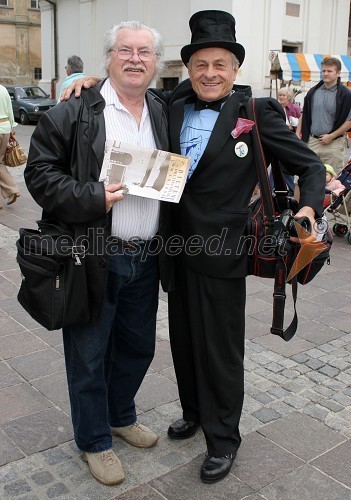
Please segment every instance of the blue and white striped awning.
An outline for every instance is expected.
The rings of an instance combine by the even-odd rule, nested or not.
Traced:
[[[312,81],[317,82],[321,80],[321,63],[324,57],[334,57],[340,59],[342,68],[340,77],[342,82],[351,82],[351,58],[346,55],[314,54],[292,53],[281,53],[277,53],[276,58],[272,66],[279,71],[279,78],[286,81]]]

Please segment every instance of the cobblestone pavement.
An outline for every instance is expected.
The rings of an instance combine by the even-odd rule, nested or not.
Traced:
[[[299,330],[296,336],[287,343],[269,333],[272,310],[272,281],[248,277],[245,405],[241,424],[242,444],[231,472],[223,481],[213,485],[204,485],[199,478],[199,469],[204,457],[205,444],[201,431],[192,439],[181,442],[167,440],[166,432],[170,423],[181,415],[175,378],[170,352],[167,324],[167,296],[160,291],[156,355],[136,399],[140,421],[158,432],[160,439],[156,447],[150,450],[135,449],[118,439],[114,440],[113,448],[122,461],[127,479],[120,485],[109,487],[100,484],[92,478],[73,441],[66,384],[61,333],[44,330],[22,310],[16,299],[20,278],[15,259],[15,244],[19,227],[34,227],[34,221],[40,217],[40,211],[25,189],[23,181],[23,166],[12,171],[20,186],[21,196],[16,203],[0,210],[0,497],[33,500],[52,498],[68,499],[173,500],[221,499],[314,500],[351,499],[351,287],[350,283],[351,259],[350,246],[345,238],[336,238],[332,250],[330,266],[326,266],[311,284],[299,288],[298,297]],[[19,126],[17,136],[26,147],[32,128]],[[292,300],[288,298],[286,320],[292,319]]]

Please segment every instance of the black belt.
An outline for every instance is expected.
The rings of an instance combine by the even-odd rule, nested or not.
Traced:
[[[108,238],[108,243],[113,243],[118,245],[123,248],[136,249],[141,245],[143,245],[148,242],[147,241],[141,240],[129,241],[123,240],[119,238],[113,237]]]
[[[312,134],[309,135],[314,138],[319,139],[321,136],[316,135]],[[336,137],[332,140],[335,140],[344,136],[341,135]]]

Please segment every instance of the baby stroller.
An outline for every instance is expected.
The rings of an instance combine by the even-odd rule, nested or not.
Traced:
[[[330,191],[326,189],[326,194],[331,195],[326,197],[324,204],[324,210],[323,214],[330,220],[334,221],[334,224],[332,228],[333,233],[338,237],[342,237],[347,235],[348,243],[351,244],[351,228],[350,224],[351,212],[351,160],[350,160],[337,178],[346,188],[336,197],[333,197]]]

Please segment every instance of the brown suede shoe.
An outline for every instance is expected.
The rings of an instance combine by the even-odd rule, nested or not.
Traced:
[[[125,441],[133,446],[141,448],[149,448],[155,446],[158,440],[158,436],[152,431],[147,427],[143,425],[136,422],[132,425],[124,427],[111,427],[112,435],[117,436],[121,438]]]
[[[85,462],[87,462],[91,473],[96,480],[105,485],[112,485],[120,483],[125,479],[125,477],[122,466],[120,461],[113,451],[111,449],[98,453],[94,453],[84,452],[82,457]]]

